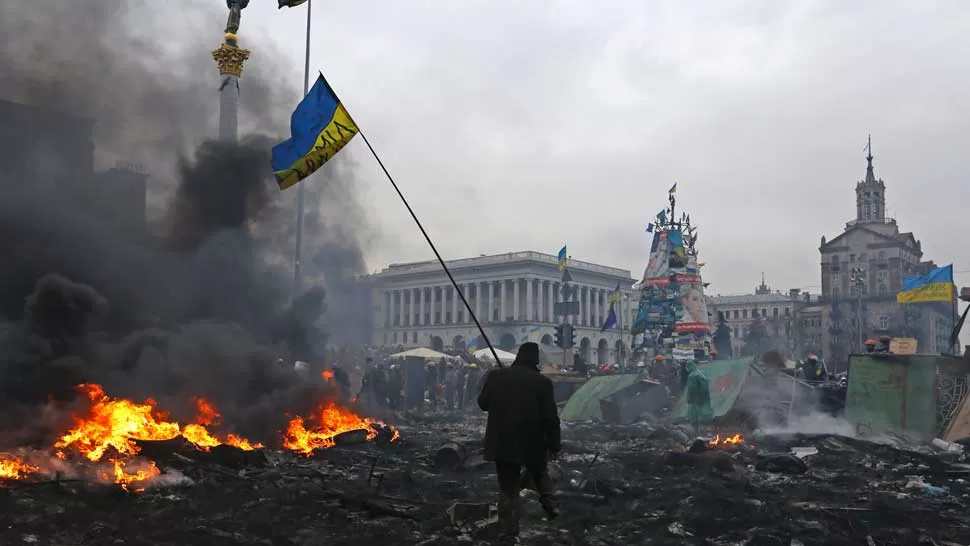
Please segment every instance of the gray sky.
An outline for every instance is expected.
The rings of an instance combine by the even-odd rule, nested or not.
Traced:
[[[834,237],[855,214],[853,184],[864,176],[866,135],[872,132],[876,174],[887,183],[888,212],[922,241],[926,258],[955,265],[959,281],[970,283],[970,251],[960,244],[970,222],[952,206],[970,199],[963,130],[970,119],[970,3],[963,0],[700,1],[554,0],[543,1],[315,0],[311,71],[322,70],[381,155],[447,259],[528,249],[554,253],[565,241],[572,257],[642,272],[650,239],[644,226],[665,205],[667,188],[677,180],[679,202],[700,226],[699,246],[711,294],[753,291],[763,271],[773,288],[801,287],[819,291],[819,237]],[[432,254],[358,138],[348,147],[364,184],[380,235],[366,255],[371,271],[393,262],[432,259]],[[286,53],[295,73],[302,71],[306,6],[278,11],[274,0],[254,0],[244,15],[239,39],[257,55],[266,39]],[[280,83],[300,90],[302,78]]]

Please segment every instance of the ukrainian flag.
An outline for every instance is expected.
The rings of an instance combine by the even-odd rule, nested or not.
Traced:
[[[564,245],[558,253],[558,269],[561,271],[565,269],[567,257],[567,247]]]
[[[619,303],[621,299],[621,288],[618,282],[615,289],[610,293],[608,302],[611,304],[615,303]]]
[[[953,276],[953,268],[952,264],[944,267],[935,269],[924,275],[918,276],[908,276],[904,278],[903,290],[897,294],[897,302],[903,304],[930,302],[951,302],[953,298],[954,285]]]
[[[479,349],[480,344],[479,342],[480,336],[474,336],[471,340],[466,346],[466,352],[473,353]]]
[[[272,151],[272,167],[281,191],[293,186],[317,170],[345,146],[359,131],[355,123],[321,74],[307,95],[299,104],[291,117],[291,138],[274,147]]]

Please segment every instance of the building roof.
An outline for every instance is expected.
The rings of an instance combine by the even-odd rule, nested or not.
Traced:
[[[738,305],[751,304],[770,304],[797,303],[804,300],[797,298],[792,298],[789,294],[775,293],[769,294],[755,294],[733,295],[723,295],[709,296],[711,303],[716,306]]]
[[[557,256],[534,251],[521,251],[516,252],[492,255],[483,255],[476,257],[444,261],[450,270],[457,271],[465,269],[473,269],[488,266],[497,266],[531,262],[556,267],[558,263]],[[424,273],[435,273],[441,271],[441,264],[436,260],[418,262],[402,263],[392,263],[374,276],[383,277]],[[569,258],[567,264],[569,270],[590,272],[624,279],[632,284],[634,280],[630,271]]]

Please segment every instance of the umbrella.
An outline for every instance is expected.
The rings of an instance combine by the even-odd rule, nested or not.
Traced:
[[[412,357],[428,359],[434,359],[447,358],[448,355],[433,350],[428,348],[421,347],[390,355],[390,358],[405,358]]]

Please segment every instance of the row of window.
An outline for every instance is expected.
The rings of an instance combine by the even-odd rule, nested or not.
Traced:
[[[726,319],[730,318],[737,319],[745,319],[749,318],[749,311],[746,309],[740,310],[726,311],[724,314]],[[756,308],[750,310],[750,317],[755,318],[759,316],[767,318],[768,314],[767,308],[758,309]],[[791,309],[786,307],[787,308],[783,308],[783,316],[788,318],[791,314]],[[772,317],[777,318],[779,317],[779,308],[772,308]]]

